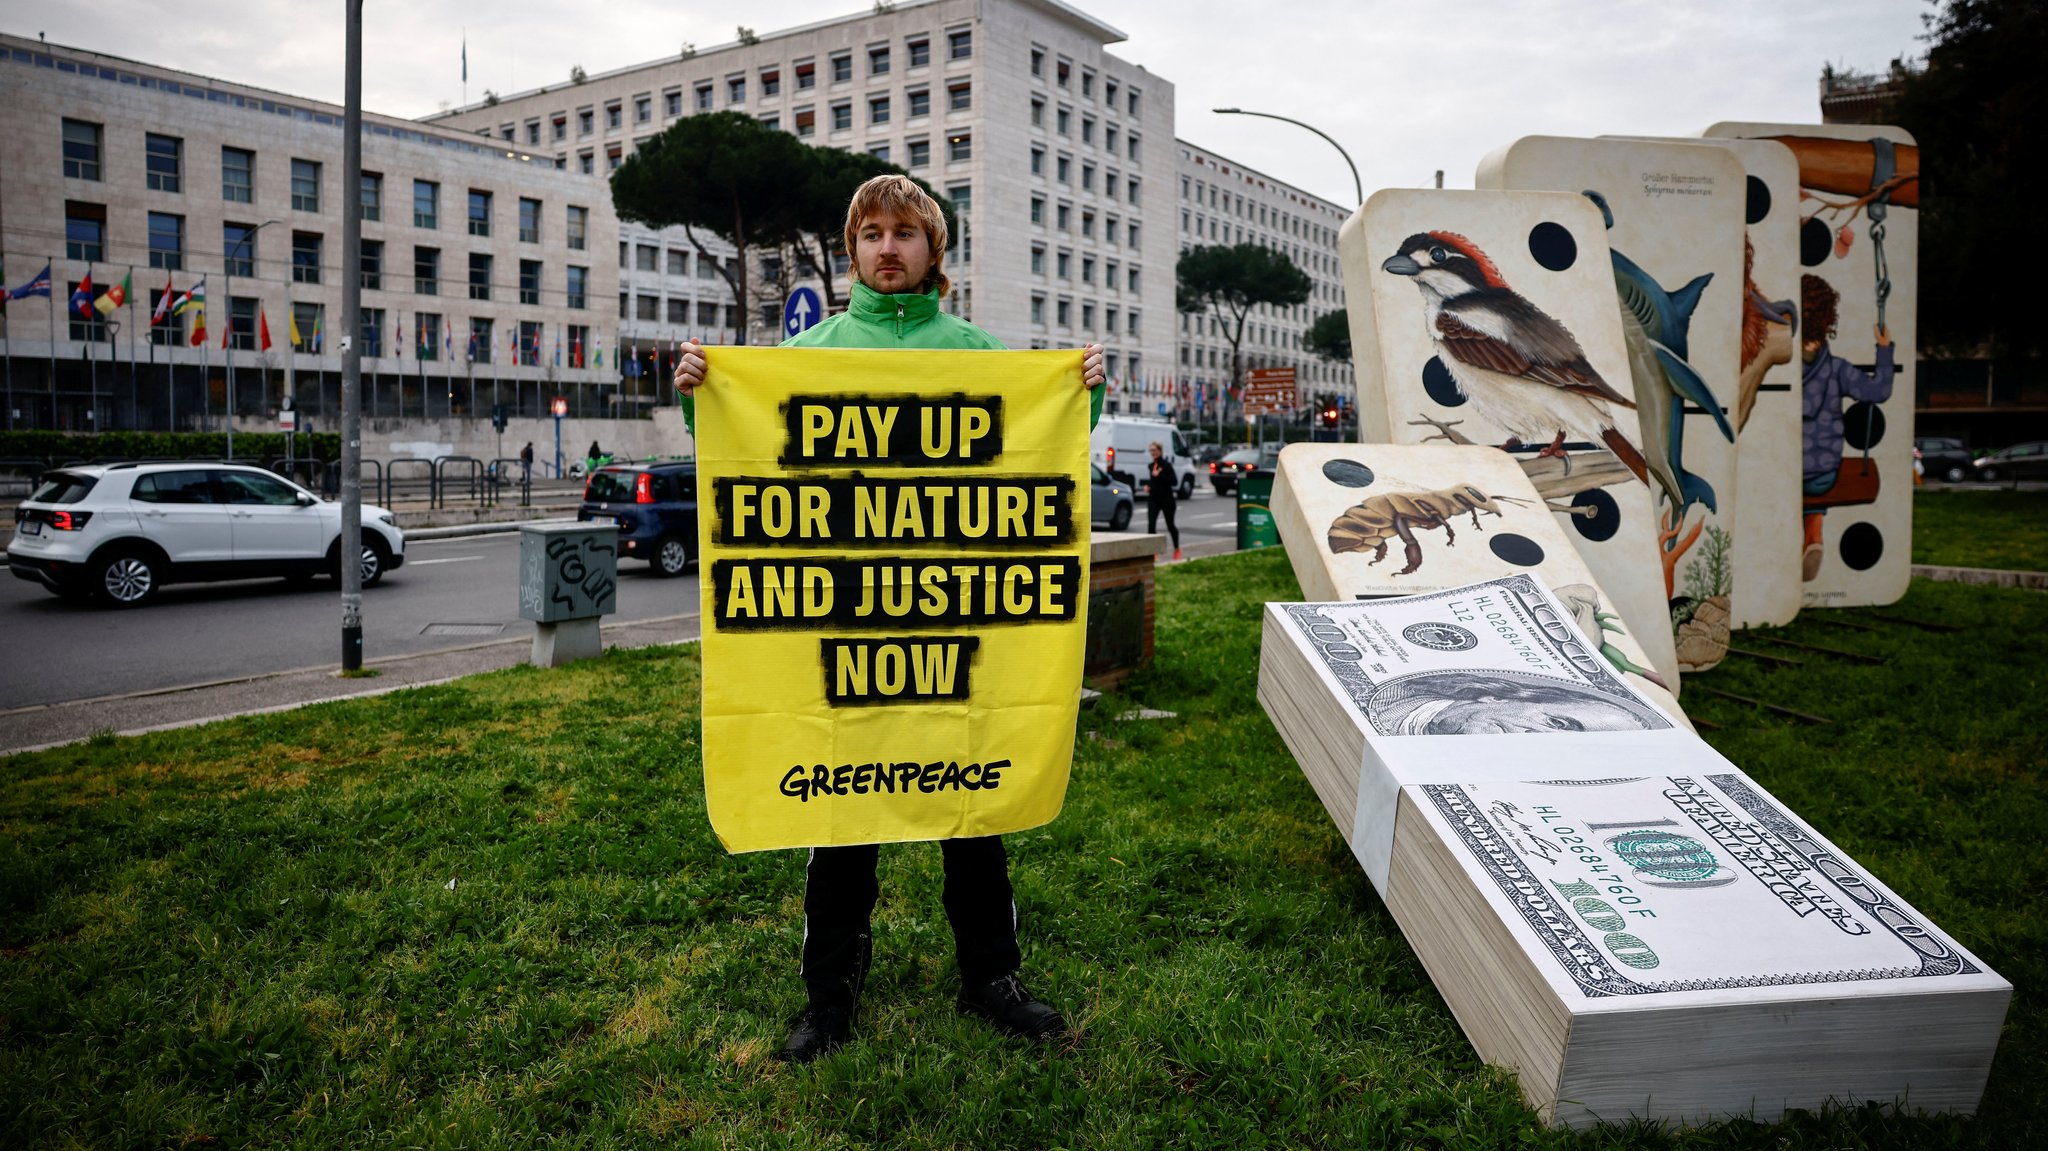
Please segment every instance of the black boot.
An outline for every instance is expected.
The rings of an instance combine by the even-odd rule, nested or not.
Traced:
[[[1036,1041],[1050,1041],[1066,1034],[1066,1023],[1054,1008],[1032,996],[1012,973],[977,986],[963,989],[957,1001],[958,1011],[986,1019],[1000,1029],[1015,1035]]]
[[[841,981],[813,983],[808,988],[810,1003],[793,1023],[791,1032],[777,1054],[777,1058],[787,1062],[807,1063],[831,1052],[850,1038],[858,1000],[872,960],[872,936],[864,932],[855,940],[852,971]]]
[[[853,1015],[851,1007],[813,1004],[798,1016],[788,1037],[777,1053],[777,1058],[786,1062],[808,1063],[836,1049],[850,1037]]]

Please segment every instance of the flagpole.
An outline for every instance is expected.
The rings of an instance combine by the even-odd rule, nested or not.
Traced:
[[[131,425],[138,422],[136,418],[136,411],[139,405],[138,385],[136,376],[137,358],[134,353],[135,334],[134,329],[134,302],[132,292],[124,292],[124,302],[128,309],[128,326],[130,337],[130,378],[131,390],[130,421]],[[130,265],[123,283],[132,286],[133,265]]]
[[[49,409],[50,427],[53,431],[56,426],[56,341],[54,325],[54,318],[57,308],[53,277],[50,299],[49,316]],[[47,258],[50,266],[54,266],[54,255]]]
[[[171,386],[167,387],[168,413],[168,425],[167,430],[175,432],[175,391],[173,378],[170,382]],[[151,324],[151,339],[147,342],[152,379],[154,380],[154,350],[156,343],[154,338],[155,314],[153,309]],[[167,281],[166,293],[170,292]]]
[[[96,374],[96,362],[93,352],[93,346],[96,342],[91,326],[93,321],[87,316],[87,326],[85,330],[85,355],[88,365],[89,395],[89,412],[88,422],[96,432],[97,385]],[[85,283],[90,284],[92,265],[89,261]],[[87,307],[91,308],[93,302],[88,292]]]

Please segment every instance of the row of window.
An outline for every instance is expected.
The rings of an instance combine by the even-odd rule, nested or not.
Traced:
[[[1334,248],[1336,241],[1335,230],[1274,206],[1267,205],[1202,180],[1183,175],[1181,179],[1181,199],[1200,205],[1206,201],[1208,207],[1259,225],[1271,228],[1324,247]]]
[[[1121,221],[1123,228],[1119,228],[1119,217],[1107,216],[1104,220],[1104,239],[1112,247],[1118,246],[1120,240],[1133,251],[1140,250],[1141,226],[1137,220]],[[1071,204],[1061,202],[1054,205],[1054,227],[1059,231],[1072,233],[1074,209]],[[1029,223],[1043,226],[1046,222],[1047,201],[1041,196],[1033,195],[1030,200]],[[1095,239],[1095,210],[1084,207],[1080,214],[1081,234],[1084,239]]]
[[[1102,261],[1103,274],[1102,285],[1110,291],[1126,290],[1133,295],[1140,295],[1141,270],[1135,266],[1124,270],[1116,260]],[[1074,253],[1063,248],[1053,253],[1054,278],[1064,280],[1074,280]],[[1097,257],[1083,252],[1079,259],[1080,282],[1087,285],[1096,284]],[[1032,275],[1043,278],[1047,270],[1047,250],[1043,245],[1033,244],[1030,254],[1030,270]]]
[[[1071,89],[1076,69],[1068,57],[1059,54],[1053,62],[1053,80],[1062,89]],[[1042,79],[1046,76],[1047,50],[1035,44],[1030,51],[1030,75]],[[1081,95],[1083,99],[1094,100],[1097,75],[1095,69],[1084,66],[1079,69]],[[1120,89],[1117,79],[1105,77],[1102,84],[1103,102],[1112,109],[1117,108]],[[1137,118],[1140,114],[1140,91],[1134,87],[1121,90],[1125,96],[1128,117]]]
[[[495,319],[474,316],[466,319],[466,343],[459,344],[452,319],[439,313],[414,313],[402,329],[410,336],[411,349],[400,348],[385,308],[361,308],[359,342],[364,358],[383,358],[388,352],[427,363],[460,357],[475,365],[501,362],[540,367],[550,352],[544,344],[545,326],[538,321],[519,321],[507,330],[501,348]],[[331,352],[326,325],[327,307],[320,302],[292,301],[290,326],[273,338],[298,353]],[[234,296],[227,300],[225,346],[233,350],[262,352],[258,298]],[[561,325],[552,344],[557,366],[587,368],[596,351],[588,325]],[[179,347],[188,345],[185,319],[173,316],[150,326],[148,341],[156,346]],[[88,320],[74,313],[69,323],[68,339],[85,342],[108,342],[110,327],[96,314]],[[146,303],[152,315],[163,293],[151,289]]]
[[[1102,173],[1102,193],[1114,201],[1120,194],[1132,205],[1138,204],[1141,182],[1138,176],[1123,177],[1116,169],[1105,169]],[[1073,158],[1064,152],[1054,157],[1053,177],[1057,183],[1071,186],[1074,182]],[[1042,177],[1046,174],[1047,150],[1034,144],[1029,153],[1029,173]],[[1091,162],[1083,161],[1080,166],[1082,191],[1095,192],[1097,167]]]
[[[62,120],[63,173],[69,179],[104,182],[104,125],[66,118]],[[185,141],[179,137],[145,132],[145,171],[148,190],[182,195],[185,182]],[[225,145],[221,149],[221,189],[224,202],[254,204],[256,193],[256,152]],[[319,214],[323,164],[317,161],[295,158],[290,160],[290,203],[293,211]],[[441,183],[415,178],[412,190],[412,223],[420,229],[439,229],[441,219]],[[469,236],[492,236],[494,195],[489,190],[469,189],[466,196],[464,222]],[[358,194],[358,212],[365,221],[382,221],[385,202],[384,175],[363,171]],[[543,204],[538,198],[518,197],[517,234],[520,242],[541,243]],[[589,220],[587,207],[569,205],[566,214],[566,240],[571,249],[584,248]]]
[[[784,85],[784,66],[779,64],[757,66],[752,74],[762,99],[780,96]],[[910,68],[929,66],[933,43],[928,33],[918,33],[905,38],[904,52]],[[946,32],[944,50],[949,60],[967,60],[973,56],[973,34],[969,28]],[[833,84],[853,82],[854,76],[854,53],[850,49],[829,54],[826,68]],[[815,90],[819,70],[815,58],[800,58],[789,69],[794,91]],[[893,44],[879,43],[867,46],[868,77],[890,74],[893,58]],[[723,80],[727,106],[745,104],[750,73],[742,71],[728,74]],[[713,111],[718,82],[706,79],[694,83],[693,106],[696,111]],[[654,93],[631,96],[632,117],[635,125],[654,122]],[[616,98],[602,105],[606,131],[619,131],[625,124],[626,100]],[[662,111],[668,120],[683,115],[683,90],[677,86],[662,93]],[[570,113],[560,110],[545,118],[553,142],[567,140]],[[593,105],[575,110],[579,138],[594,134],[598,108]],[[543,118],[535,117],[524,123],[525,143],[536,147],[542,143]],[[502,124],[498,131],[504,142],[517,142],[521,129],[515,124]],[[490,136],[489,128],[479,134]]]
[[[1133,336],[1140,335],[1142,313],[1136,307],[1124,311],[1113,305],[1104,305],[1101,310],[1104,321],[1101,334],[1118,335],[1120,317],[1124,323],[1123,332]],[[1053,327],[1074,328],[1075,301],[1064,296],[1052,300]],[[1097,302],[1081,301],[1079,305],[1080,321],[1079,330],[1091,334],[1097,333]],[[1042,327],[1047,325],[1047,297],[1041,294],[1033,294],[1030,303],[1030,322]]]
[[[67,204],[66,258],[79,261],[104,262],[107,258],[105,206],[72,202]],[[148,213],[149,267],[171,271],[186,270],[188,259],[185,217],[152,212]],[[222,227],[223,272],[230,276],[255,277],[259,242],[256,225],[226,221]],[[319,285],[329,267],[324,260],[324,235],[296,230],[291,233],[291,278],[294,283]],[[416,245],[413,250],[413,292],[424,295],[440,295],[442,280],[442,250]],[[489,300],[508,286],[494,283],[495,256],[487,253],[468,253],[467,294],[471,300]],[[385,241],[364,239],[358,275],[363,289],[385,289]],[[521,304],[540,304],[542,261],[520,259],[517,298]],[[566,272],[566,301],[570,308],[587,307],[589,268],[571,265]]]
[[[1141,136],[1135,131],[1124,132],[1115,122],[1103,125],[1102,136],[1102,149],[1113,157],[1123,151],[1133,163],[1139,160]],[[1055,109],[1055,133],[1063,137],[1072,137],[1072,111],[1064,104]],[[1029,124],[1035,129],[1044,130],[1046,103],[1042,97],[1034,96],[1030,101]],[[1096,117],[1082,114],[1080,138],[1084,146],[1095,147],[1097,122]]]
[[[738,313],[735,305],[707,300],[694,300],[672,297],[665,300],[654,295],[621,293],[619,317],[651,322],[664,322],[663,307],[665,301],[666,309],[665,322],[671,325],[713,328],[738,329]],[[772,307],[774,314],[763,321],[770,327],[780,326],[781,304],[765,306]]]

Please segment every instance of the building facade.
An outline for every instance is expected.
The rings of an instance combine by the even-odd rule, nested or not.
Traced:
[[[743,111],[810,144],[871,152],[905,168],[954,200],[961,224],[946,266],[956,290],[947,306],[1018,349],[1104,344],[1112,375],[1131,378],[1169,371],[1174,345],[1173,86],[1106,51],[1123,33],[1056,0],[907,0],[854,15],[748,38],[459,109],[431,121],[546,155],[570,175],[601,179],[649,139],[684,116],[711,111]],[[618,319],[628,347],[669,346],[676,339],[737,340],[759,343],[779,338],[781,295],[807,278],[777,252],[749,275],[765,292],[739,307],[715,264],[733,258],[732,248],[700,234],[711,260],[676,228],[659,230],[620,225]]]
[[[362,186],[343,188],[341,107],[78,49],[0,35],[0,213],[5,284],[20,288],[48,263],[52,293],[9,301],[4,344],[7,427],[217,429],[230,409],[243,420],[268,420],[290,394],[312,420],[339,416],[342,275],[361,276],[364,412],[375,417],[488,415],[493,402],[538,415],[559,395],[587,416],[628,411],[637,399],[595,355],[612,341],[616,227],[605,189],[532,153],[483,144],[472,135],[365,112]],[[167,285],[180,295],[204,279],[206,339],[193,343],[194,312],[153,324],[152,310]],[[129,303],[89,318],[68,308],[73,292],[89,278],[95,298],[127,278]],[[343,212],[360,212],[364,247],[360,268],[341,267]]]
[[[1057,0],[906,0],[887,6],[509,95],[418,121],[364,112],[362,186],[342,188],[340,107],[83,50],[0,35],[0,88],[12,113],[0,127],[0,273],[15,288],[50,264],[53,296],[13,300],[4,317],[5,425],[83,430],[129,427],[218,428],[226,414],[266,423],[287,398],[316,422],[339,409],[342,212],[362,216],[362,341],[366,415],[390,418],[483,418],[496,404],[535,417],[566,396],[572,417],[635,416],[673,400],[664,384],[677,340],[766,343],[780,337],[783,296],[820,274],[785,251],[754,251],[753,297],[736,302],[724,274],[736,252],[717,237],[619,223],[607,178],[636,149],[685,115],[738,110],[810,144],[870,152],[904,167],[953,199],[959,224],[946,265],[956,289],[945,305],[1017,349],[1105,345],[1114,410],[1215,416],[1184,401],[1221,395],[1229,355],[1215,323],[1175,310],[1175,261],[1197,243],[1262,242],[1287,252],[1316,285],[1308,305],[1256,315],[1245,337],[1246,366],[1295,365],[1307,393],[1341,393],[1339,373],[1301,348],[1309,323],[1343,304],[1334,251],[1343,209],[1174,137],[1174,85],[1108,52],[1123,33]],[[204,278],[206,340],[192,342],[193,314],[152,323],[152,308],[167,285],[180,295]],[[68,311],[70,293],[89,276],[96,296],[128,276],[131,301],[101,320]],[[844,299],[844,256],[829,272]]]
[[[1316,410],[1349,394],[1351,365],[1327,361],[1306,350],[1307,331],[1319,316],[1344,308],[1343,284],[1336,253],[1337,232],[1353,210],[1327,201],[1181,139],[1177,152],[1175,233],[1181,253],[1196,247],[1255,243],[1281,252],[1308,275],[1312,286],[1306,303],[1284,308],[1257,306],[1246,322],[1241,348],[1243,368],[1294,367],[1304,406]],[[1179,315],[1175,373],[1206,398],[1215,395],[1230,375],[1231,349],[1218,316],[1204,312]],[[1205,401],[1204,412],[1211,419],[1216,414]]]

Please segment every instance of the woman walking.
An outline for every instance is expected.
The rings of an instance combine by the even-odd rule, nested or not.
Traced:
[[[1155,533],[1162,512],[1166,520],[1173,549],[1173,559],[1177,561],[1182,558],[1178,529],[1175,521],[1177,506],[1177,479],[1170,464],[1163,459],[1163,447],[1159,442],[1149,444],[1150,459],[1148,479],[1148,533]]]

